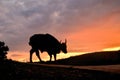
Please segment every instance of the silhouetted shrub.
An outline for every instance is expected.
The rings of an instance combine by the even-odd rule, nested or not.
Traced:
[[[7,57],[6,54],[7,56],[7,51],[9,51],[8,45],[7,47],[4,42],[0,41],[0,60],[4,60],[8,58]]]

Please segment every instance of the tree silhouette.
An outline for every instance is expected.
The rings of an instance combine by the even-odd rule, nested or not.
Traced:
[[[0,60],[4,60],[8,58],[7,57],[6,54],[7,56],[7,51],[9,51],[8,45],[7,47],[4,42],[0,41]]]

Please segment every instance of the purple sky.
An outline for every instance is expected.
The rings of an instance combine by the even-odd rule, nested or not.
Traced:
[[[5,41],[6,45],[7,45],[10,47],[10,51],[23,52],[21,51],[29,52],[30,47],[29,47],[28,43],[29,39],[30,36],[37,33],[49,33],[55,36],[59,40],[67,38],[69,39],[68,41],[75,46],[75,42],[79,42],[74,40],[72,43],[72,39],[69,38],[69,35],[71,35],[75,34],[79,36],[80,35],[75,33],[81,33],[85,30],[89,29],[90,28],[98,28],[98,29],[102,26],[93,26],[93,24],[98,25],[97,22],[100,24],[102,24],[104,23],[103,19],[105,20],[113,18],[115,19],[114,23],[119,25],[114,27],[120,30],[120,0],[0,0],[0,39],[1,41]],[[115,16],[111,17],[111,15],[117,15],[117,17]],[[70,45],[69,45],[69,46],[73,47]],[[79,47],[81,46],[76,46]]]

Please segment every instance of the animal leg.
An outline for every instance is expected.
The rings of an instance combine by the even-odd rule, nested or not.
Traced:
[[[54,54],[54,59],[56,62],[56,54]]]
[[[36,56],[39,58],[40,62],[42,61],[39,54],[39,50],[34,51],[36,52]]]
[[[50,56],[50,63],[52,59],[52,55],[48,55]]]
[[[30,51],[30,62],[32,62],[32,54],[35,52],[32,48]]]

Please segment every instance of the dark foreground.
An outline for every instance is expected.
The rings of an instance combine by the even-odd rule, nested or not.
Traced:
[[[88,70],[82,69],[65,68],[52,67],[44,66],[36,65],[25,63],[23,63],[11,61],[7,60],[9,61],[0,62],[0,80],[120,80],[120,74],[111,73],[99,71]],[[39,62],[38,64],[40,64]]]

